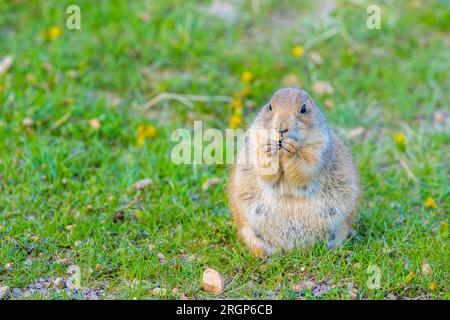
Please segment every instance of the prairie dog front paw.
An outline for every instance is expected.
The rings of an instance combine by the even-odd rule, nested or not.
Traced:
[[[277,142],[273,140],[268,140],[266,143],[261,146],[261,148],[265,154],[267,156],[272,157],[278,154],[280,148]]]
[[[298,143],[296,139],[289,137],[285,137],[287,138],[282,139],[279,144],[280,148],[280,152],[285,155],[295,155],[298,150]]]
[[[257,164],[258,171],[261,176],[266,180],[271,181],[275,181],[278,177],[280,171],[279,160],[279,147],[277,143],[273,141],[268,141],[261,146],[258,151]]]

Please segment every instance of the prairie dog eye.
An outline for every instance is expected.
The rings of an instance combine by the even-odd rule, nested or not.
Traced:
[[[269,104],[268,109],[270,111],[272,111],[272,106],[273,105]]]
[[[301,107],[300,113],[305,113],[306,111],[306,104],[304,103]]]

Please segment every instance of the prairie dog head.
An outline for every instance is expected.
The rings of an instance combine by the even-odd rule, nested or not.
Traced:
[[[324,116],[311,97],[307,92],[301,89],[293,88],[284,88],[275,92],[270,101],[261,109],[258,119],[258,125],[263,128],[271,130],[273,139],[279,141],[286,138],[291,138],[297,141],[300,146],[329,141],[329,136],[328,127]]]

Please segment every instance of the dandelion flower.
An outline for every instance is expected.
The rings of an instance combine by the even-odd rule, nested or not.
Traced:
[[[61,28],[57,26],[53,26],[47,30],[42,32],[41,35],[45,40],[48,40],[53,41],[57,39],[61,36],[62,32],[62,28]]]
[[[440,222],[441,228],[441,236],[443,239],[447,239],[449,235],[448,228],[448,222],[444,221],[442,221]]]
[[[435,282],[431,282],[429,285],[429,289],[432,291],[436,291],[437,289],[437,284]]]
[[[437,206],[433,198],[431,197],[427,197],[424,204],[425,208],[436,208]]]
[[[405,283],[408,284],[415,278],[415,274],[414,272],[410,272],[407,276],[405,280]]]
[[[296,57],[301,57],[303,55],[304,49],[302,46],[295,46],[292,50],[292,54]]]
[[[156,135],[156,128],[150,125],[139,125],[138,128],[137,144],[138,146],[142,146],[147,138],[154,138]]]
[[[406,143],[406,136],[402,133],[398,133],[400,134],[395,135],[394,140],[397,144],[401,145],[405,145]]]
[[[247,86],[243,88],[241,92],[241,95],[245,97],[251,94],[251,88]]]
[[[231,103],[232,110],[233,109],[241,109],[243,106],[242,100],[239,98],[234,98]]]
[[[243,113],[243,109],[241,108],[236,108],[238,109],[234,109],[233,112],[234,115],[239,116],[241,117]]]
[[[81,62],[78,67],[80,72],[82,72],[86,71],[87,67],[87,63],[85,62]]]
[[[249,83],[253,78],[253,74],[249,71],[247,70],[243,72],[241,76],[241,80],[245,83]]]
[[[51,27],[48,32],[50,40],[55,40],[60,37],[62,33],[62,29],[61,28],[56,26],[57,27]]]

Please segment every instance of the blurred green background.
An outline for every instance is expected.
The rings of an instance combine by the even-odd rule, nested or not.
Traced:
[[[449,200],[449,49],[450,9],[447,1],[376,1],[381,10],[381,29],[369,30],[366,26],[368,1],[279,1],[263,0],[241,1],[76,1],[0,0],[0,93],[0,287],[5,289],[2,298],[85,299],[212,298],[199,287],[204,267],[211,267],[222,273],[227,287],[219,297],[289,299],[387,299],[410,298],[434,299],[449,297],[449,247],[448,240]],[[264,260],[254,259],[238,241],[230,220],[225,191],[228,169],[225,165],[176,165],[170,162],[171,132],[177,128],[192,128],[193,120],[202,120],[207,128],[245,127],[275,90],[289,85],[307,89],[327,116],[330,123],[352,148],[364,188],[359,220],[351,237],[342,247],[329,251],[321,244]],[[78,5],[81,11],[81,30],[69,30],[66,26],[68,5]],[[77,265],[81,271],[81,288],[66,287],[68,266]],[[368,287],[369,266],[380,268],[380,289]],[[186,100],[163,99],[149,107],[148,101],[164,92],[181,94]],[[146,178],[149,185],[137,191],[134,183]]]

